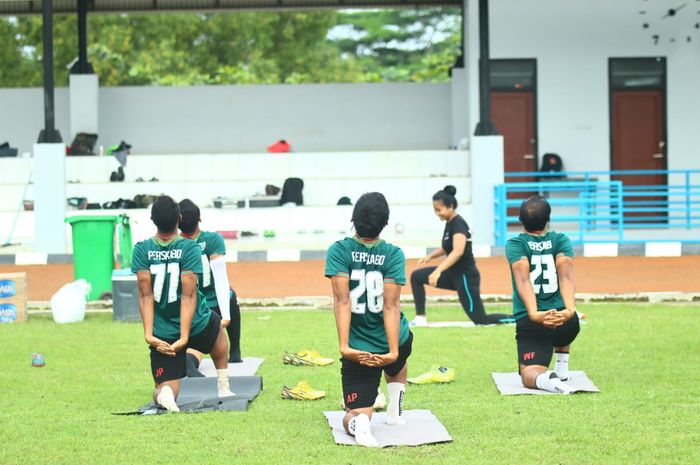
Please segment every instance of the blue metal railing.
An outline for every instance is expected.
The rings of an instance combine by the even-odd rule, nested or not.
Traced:
[[[595,242],[607,242],[630,243],[652,240],[656,241],[679,240],[668,231],[684,229],[693,231],[682,240],[688,242],[700,242],[700,170],[626,170],[553,173],[533,172],[505,174],[507,183],[495,186],[494,224],[495,245],[504,245],[507,239],[519,231],[518,208],[523,199],[534,193],[546,196],[552,207],[551,225],[560,231],[567,232],[574,243]],[[668,181],[665,185],[637,185],[632,177],[641,175],[664,175]],[[510,182],[519,178],[537,178],[538,182]],[[645,239],[643,230],[657,231]],[[631,237],[631,231],[636,231],[635,237]]]

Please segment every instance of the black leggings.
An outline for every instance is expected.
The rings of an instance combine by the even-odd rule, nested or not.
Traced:
[[[476,324],[496,324],[501,323],[503,319],[510,319],[511,315],[501,314],[486,314],[480,295],[480,275],[475,266],[465,271],[456,271],[449,270],[442,273],[437,283],[437,288],[457,291],[460,302],[467,316]],[[415,270],[411,275],[410,279],[417,315],[425,315],[425,307],[426,297],[424,285],[428,284],[428,277],[437,267],[426,267]]]
[[[228,335],[230,343],[229,348],[230,354],[240,354],[241,323],[240,308],[237,299],[237,294],[233,290],[231,291],[230,306],[231,323],[225,329]],[[219,307],[212,307],[211,310],[221,316],[221,313]]]

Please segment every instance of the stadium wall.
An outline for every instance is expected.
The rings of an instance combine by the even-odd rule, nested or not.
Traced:
[[[267,145],[279,139],[288,139],[297,152],[448,149],[451,137],[450,106],[450,83],[393,83],[383,84],[266,85],[178,87],[119,87],[101,88],[99,92],[99,145],[109,145],[125,139],[134,146],[134,153],[162,154],[167,153],[219,153],[264,152]],[[0,89],[0,101],[4,107],[17,109],[12,112],[0,112],[0,139],[8,140],[22,152],[29,152],[43,124],[43,91],[39,89]],[[70,136],[68,90],[60,87],[56,92],[56,121],[65,140]]]

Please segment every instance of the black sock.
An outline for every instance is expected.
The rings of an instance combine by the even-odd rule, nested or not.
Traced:
[[[198,369],[199,361],[196,356],[190,353],[186,353],[186,361],[187,377],[205,377]]]
[[[236,294],[233,292],[230,303],[231,322],[226,329],[229,339],[229,356],[228,363],[238,363],[242,362],[240,350],[241,324],[240,307],[238,303]]]

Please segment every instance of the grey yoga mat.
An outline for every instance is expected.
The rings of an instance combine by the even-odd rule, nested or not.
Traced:
[[[372,433],[382,447],[397,446],[416,446],[447,442],[451,442],[452,438],[440,421],[428,410],[407,410],[402,414],[407,424],[398,426],[389,426],[385,424],[386,413],[374,413],[371,420]],[[341,445],[358,445],[353,437],[345,432],[342,423],[345,411],[325,411],[324,415],[329,423],[335,443]]]
[[[263,386],[262,377],[258,376],[238,376],[229,378],[231,391],[237,395],[231,397],[219,398],[217,391],[217,378],[182,378],[177,403],[182,412],[229,411],[246,411],[249,405],[261,391]],[[168,413],[152,402],[133,412],[118,413],[122,415],[146,415]]]
[[[492,373],[492,377],[499,391],[503,395],[525,395],[529,394],[540,395],[562,395],[538,389],[530,389],[523,386],[519,373]],[[587,376],[583,371],[571,371],[569,378],[565,383],[574,388],[578,392],[600,392],[599,390]]]

